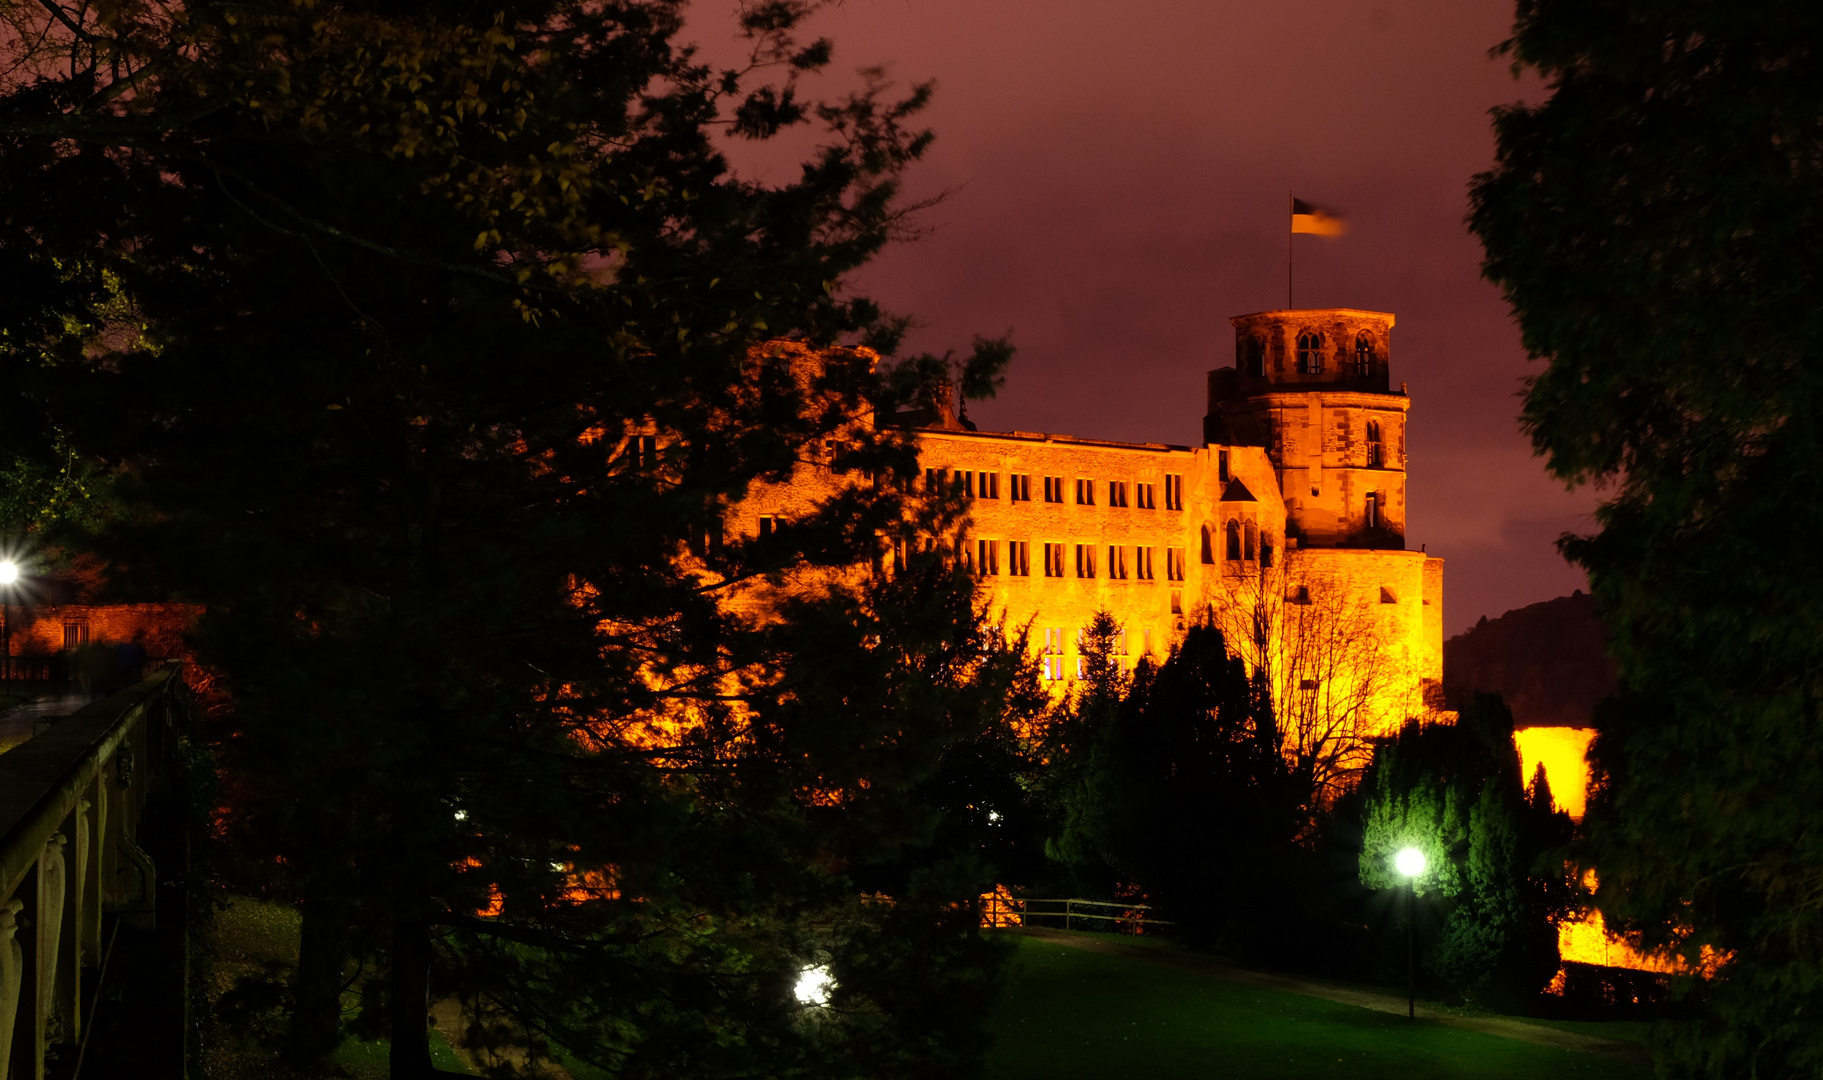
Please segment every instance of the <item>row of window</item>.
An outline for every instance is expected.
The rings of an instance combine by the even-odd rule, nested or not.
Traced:
[[[1268,567],[1273,563],[1271,544],[1262,542],[1256,523],[1231,519],[1220,530],[1222,556],[1228,561],[1260,561]],[[1217,562],[1218,534],[1206,523],[1200,530],[1200,548],[1201,560],[1205,565]]]
[[[1156,548],[1143,546],[1106,545],[1106,562],[1099,562],[1102,545],[1086,544],[1043,543],[1042,548],[1042,575],[1049,578],[1066,578],[1073,546],[1074,577],[1091,579],[1102,576],[1112,580],[1156,580]],[[1005,548],[1005,576],[1024,577],[1031,575],[1029,541],[980,539],[970,548],[964,547],[964,557],[976,573],[985,576],[1002,575],[1002,544]],[[1166,548],[1164,561],[1166,580],[1184,581],[1186,562],[1184,549]]]
[[[1065,627],[1045,627],[1043,645],[1040,656],[1043,678],[1048,681],[1062,681],[1066,676],[1064,651]],[[1117,668],[1125,666],[1125,658],[1129,655],[1127,631],[1120,630],[1111,644],[1109,663]],[[1088,657],[1082,655],[1083,640],[1086,630],[1078,629],[1075,634],[1076,651],[1075,666],[1075,678],[1084,679],[1089,676]],[[1146,628],[1142,633],[1141,656],[1153,655],[1152,630]]]
[[[1324,375],[1330,350],[1326,335],[1320,331],[1303,331],[1296,338],[1296,372],[1303,375]],[[1371,336],[1364,331],[1356,334],[1349,363],[1355,376],[1365,378],[1374,371],[1375,355]],[[1245,358],[1248,376],[1263,377],[1265,373],[1265,341],[1256,338],[1248,343]]]
[[[1105,490],[1106,505],[1111,507],[1149,509],[1157,509],[1157,484],[1122,481],[1107,481],[1103,489],[1101,482],[1079,477],[1074,482],[1074,502],[1078,505],[1097,505],[1097,491]],[[925,488],[934,491],[948,484],[972,499],[1000,499],[1000,474],[980,471],[930,468],[925,470]],[[1067,502],[1065,477],[1043,475],[1041,489],[1044,502],[1061,504]],[[1165,474],[1165,509],[1183,510],[1183,477],[1178,474]],[[1024,474],[1007,474],[1010,502],[1031,501],[1031,476]],[[1222,479],[1226,479],[1226,451],[1223,451]]]

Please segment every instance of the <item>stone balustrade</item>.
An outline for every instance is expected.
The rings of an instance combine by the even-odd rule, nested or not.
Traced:
[[[87,706],[0,757],[0,1078],[31,1080],[77,1075],[97,990],[114,936],[122,924],[151,931],[158,889],[152,861],[138,842],[155,768],[174,736],[183,686],[176,667],[168,667],[128,689]]]

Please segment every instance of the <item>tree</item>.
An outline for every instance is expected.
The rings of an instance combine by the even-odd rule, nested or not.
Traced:
[[[1269,553],[1257,563],[1227,562],[1206,600],[1213,621],[1233,650],[1268,689],[1292,771],[1305,791],[1304,801],[1311,819],[1357,783],[1372,754],[1372,738],[1423,712],[1424,702],[1404,699],[1404,689],[1416,685],[1408,658],[1387,642],[1378,607],[1308,554],[1287,552],[1275,561]]]
[[[1699,3],[1578,5],[1525,1],[1504,52],[1550,81],[1545,102],[1497,110],[1498,166],[1474,182],[1472,226],[1486,248],[1485,274],[1505,291],[1531,355],[1547,364],[1527,385],[1523,420],[1553,476],[1604,491],[1595,534],[1564,539],[1564,553],[1587,570],[1621,670],[1625,698],[1604,710],[1592,755],[1598,784],[1585,822],[1605,920],[1655,948],[1678,952],[1697,973],[1706,954],[1728,956],[1717,978],[1681,980],[1694,1008],[1670,1028],[1659,1059],[1668,1076],[1813,1074],[1823,1062],[1823,1037],[1813,1019],[1823,1004],[1823,836],[1810,793],[1823,785],[1819,663],[1823,658],[1823,582],[1805,543],[1823,513],[1823,454],[1812,422],[1823,386],[1822,277],[1812,255],[1823,209],[1817,112],[1823,101],[1815,6],[1781,2],[1729,8]]]
[[[1144,890],[1150,901],[1192,941],[1248,946],[1236,923],[1258,928],[1248,915],[1283,876],[1299,827],[1298,804],[1267,695],[1212,623],[1193,624],[1174,653],[1156,669],[1144,659],[1132,674],[1123,674],[1114,662],[1118,625],[1102,612],[1085,631],[1082,647],[1088,677],[1049,745],[1048,756],[1063,803],[1062,834],[1046,851],[1077,866],[1095,859]]]
[[[1407,884],[1393,864],[1400,849],[1414,846],[1426,854],[1427,871],[1413,882],[1418,897],[1430,897],[1436,930],[1424,950],[1424,964],[1458,991],[1473,996],[1511,1001],[1536,995],[1558,970],[1557,925],[1569,912],[1573,891],[1563,866],[1571,828],[1567,816],[1555,810],[1541,769],[1527,792],[1520,787],[1520,759],[1512,739],[1512,716],[1497,695],[1478,694],[1454,724],[1410,724],[1378,747],[1370,773],[1359,868],[1362,885],[1378,890],[1395,890]]]
[[[166,590],[207,605],[197,646],[234,694],[226,753],[242,800],[228,826],[305,919],[287,1053],[307,1064],[334,1050],[351,958],[380,964],[361,1024],[391,1034],[394,1077],[428,1074],[424,1011],[432,993],[467,999],[477,1042],[546,1057],[553,1046],[617,1075],[904,1075],[968,1071],[996,951],[973,933],[974,871],[938,857],[915,869],[893,906],[862,904],[846,873],[926,840],[936,816],[914,796],[950,744],[994,723],[1020,657],[986,648],[968,576],[931,558],[895,575],[866,573],[886,535],[940,534],[960,511],[952,499],[909,494],[916,456],[907,436],[867,421],[943,365],[919,360],[905,381],[879,365],[904,325],[842,284],[905,220],[898,179],[930,138],[912,123],[930,88],[897,95],[877,74],[837,101],[806,100],[799,83],[830,63],[831,44],[795,36],[810,5],[778,0],[740,10],[749,63],[716,71],[678,42],[683,11],[666,0],[532,3],[498,11],[413,3],[139,2],[89,8],[7,4],[18,55],[0,92],[0,256],[19,285],[0,300],[8,375],[45,425],[115,471],[121,508],[95,540]],[[829,477],[830,495],[787,529],[725,536],[744,497],[809,468]],[[823,138],[796,178],[771,186],[736,176],[721,147],[809,125]],[[828,1010],[797,1008],[789,987],[811,963],[828,963],[839,984]],[[958,374],[986,394],[1007,348],[983,341]]]

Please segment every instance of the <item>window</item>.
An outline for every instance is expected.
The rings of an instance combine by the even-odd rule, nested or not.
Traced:
[[[1365,378],[1372,373],[1374,361],[1374,354],[1371,338],[1367,332],[1363,331],[1356,335],[1354,347],[1354,356],[1355,372],[1358,377]]]
[[[1381,426],[1378,420],[1368,420],[1366,424],[1366,444],[1367,468],[1379,468],[1384,466],[1384,453]]]
[[[948,477],[948,470],[940,468],[930,468],[925,470],[925,491],[930,492],[940,491]]]
[[[976,572],[981,575],[998,575],[999,571],[998,548],[997,540],[977,540],[976,549]]]
[[[1308,585],[1299,585],[1288,589],[1287,602],[1302,606],[1310,605],[1312,601]]]
[[[1064,576],[1063,561],[1063,555],[1064,545],[1057,543],[1045,543],[1044,548],[1044,576],[1049,577],[1060,578]]]
[[[1380,500],[1378,492],[1368,492],[1365,499],[1365,527],[1369,529],[1376,529],[1380,527]]]
[[[1127,482],[1119,481],[1108,481],[1108,506],[1127,508],[1129,491]]]
[[[1182,593],[1174,589],[1170,595],[1170,610],[1173,615],[1179,615],[1183,614],[1182,601]]]
[[[1243,556],[1245,560],[1250,562],[1256,560],[1258,537],[1257,526],[1249,520],[1244,527],[1244,549]]]
[[[1061,477],[1046,476],[1044,480],[1044,500],[1048,503],[1061,503],[1065,502]]]
[[[1186,569],[1185,562],[1185,552],[1181,549],[1170,548],[1166,550],[1167,558],[1167,580],[1174,581],[1184,581]]]
[[[1396,595],[1388,588],[1384,586],[1380,588],[1380,603],[1385,604],[1396,604],[1397,600]]]
[[[1108,550],[1107,576],[1113,580],[1127,580],[1129,567],[1125,548],[1114,545],[1109,545]]]
[[[1218,453],[1218,481],[1225,483],[1231,479],[1230,466],[1230,451],[1221,449]]]
[[[999,499],[999,473],[979,472],[975,474],[976,479],[975,490],[971,494],[983,499]]]
[[[724,540],[723,521],[718,517],[689,530],[689,548],[699,558],[709,558],[722,554]]]
[[[892,541],[893,557],[893,570],[902,571],[905,567],[905,545],[902,539],[896,538]]]
[[[779,528],[778,515],[760,515],[759,520],[759,530],[758,534],[761,538],[770,536]]]
[[[1230,561],[1239,561],[1242,557],[1242,534],[1239,522],[1230,519],[1225,525],[1225,558]]]
[[[1156,509],[1156,485],[1149,483],[1135,484],[1135,500],[1137,508],[1150,509]]]
[[[975,494],[975,479],[976,473],[964,470],[957,473],[958,488],[966,495],[972,498]]]
[[[1095,505],[1094,492],[1094,481],[1085,479],[1076,479],[1076,504],[1081,505]]]
[[[1076,577],[1081,578],[1096,578],[1096,550],[1095,545],[1077,544],[1075,548],[1075,555]]]
[[[1152,630],[1148,628],[1142,631],[1143,639],[1143,650],[1142,655],[1149,656],[1152,654]]]
[[[1166,509],[1171,510],[1183,510],[1183,477],[1178,474],[1167,474],[1165,478],[1166,500]]]
[[[634,452],[635,464],[638,468],[647,469],[655,467],[657,463],[656,435],[642,435],[633,437],[630,441]]]
[[[1009,474],[1009,501],[1031,501],[1030,488],[1030,475]]]
[[[1265,343],[1261,338],[1249,336],[1242,345],[1243,353],[1242,368],[1245,374],[1252,377],[1265,377]]]
[[[1030,577],[1029,568],[1029,546],[1027,541],[1008,541],[1008,576]]]
[[[1205,564],[1213,564],[1215,560],[1212,532],[1209,524],[1204,524],[1201,528],[1201,561]]]
[[[1042,651],[1043,669],[1043,678],[1049,681],[1060,681],[1064,678],[1063,655],[1063,629],[1058,627],[1046,627],[1045,632],[1045,643]]]
[[[1324,369],[1322,351],[1324,342],[1322,333],[1307,331],[1297,337],[1297,370],[1299,374],[1313,375],[1322,374]]]
[[[90,642],[90,625],[87,620],[74,620],[64,622],[63,626],[64,642],[64,650],[71,650]]]
[[[1154,566],[1153,559],[1154,549],[1150,547],[1135,547],[1135,578],[1139,580],[1154,580]]]

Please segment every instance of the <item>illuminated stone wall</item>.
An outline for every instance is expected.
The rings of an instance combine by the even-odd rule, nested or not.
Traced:
[[[1330,308],[1237,317],[1237,367],[1211,372],[1205,446],[1114,442],[1027,431],[970,431],[944,402],[919,419],[917,434],[926,483],[960,484],[972,497],[966,533],[943,539],[980,574],[992,616],[1010,635],[1029,626],[1029,642],[1055,692],[1064,693],[1081,674],[1078,636],[1100,610],[1109,610],[1125,629],[1121,661],[1128,667],[1147,655],[1160,662],[1198,614],[1212,609],[1232,641],[1255,635],[1235,627],[1289,627],[1321,608],[1355,640],[1347,657],[1326,657],[1322,678],[1293,677],[1276,695],[1346,693],[1349,682],[1372,687],[1361,736],[1386,733],[1411,716],[1436,715],[1431,690],[1441,679],[1443,561],[1404,549],[1407,395],[1388,391],[1392,315]],[[843,483],[811,454],[792,483],[754,490],[729,518],[729,533],[748,537],[809,510]],[[1327,344],[1322,373],[1300,373],[1295,366],[1298,336],[1319,331]],[[1250,343],[1261,343],[1262,374],[1246,375]],[[1292,646],[1274,630],[1262,635],[1270,651]]]

